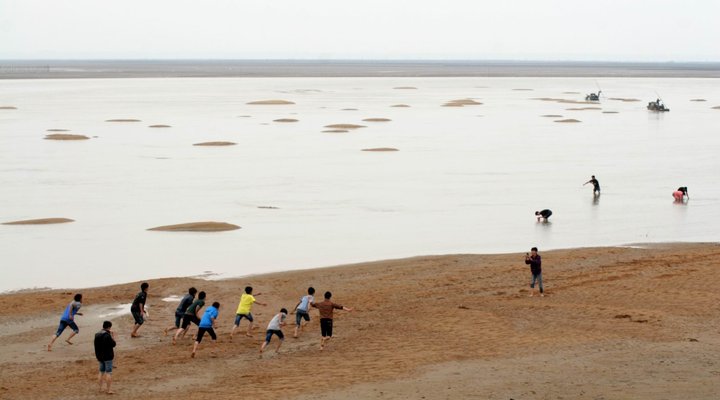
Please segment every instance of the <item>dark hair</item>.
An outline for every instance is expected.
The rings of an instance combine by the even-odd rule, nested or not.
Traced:
[[[540,215],[540,212],[539,211],[535,211],[535,215]]]
[[[108,329],[112,327],[112,322],[110,321],[104,321],[102,326],[104,330],[105,329]]]
[[[594,179],[595,177],[595,175],[593,175],[590,177]]]
[[[193,296],[197,293],[197,289],[195,287],[191,287],[190,289],[189,287],[188,293]]]
[[[207,294],[203,291],[201,291],[200,293],[199,291],[198,298],[202,300],[203,299],[205,299],[206,295]]]
[[[531,251],[536,251],[537,252],[538,251],[537,247],[533,247],[532,246]]]
[[[315,289],[313,287],[309,287],[308,290],[308,294],[313,295],[315,293]]]
[[[281,308],[280,312],[285,314],[289,314],[288,313],[287,309],[283,308]]]
[[[248,287],[245,287],[245,293],[247,294],[251,294],[253,290],[254,289],[250,286],[246,286]]]
[[[220,307],[220,303],[219,302],[215,302],[211,305],[216,308],[216,309]]]
[[[82,300],[82,294],[78,294],[80,293],[76,294],[75,293],[74,300],[74,301],[78,301],[78,302]]]
[[[326,291],[324,295],[325,300],[326,299],[330,299],[332,297],[332,293],[330,291]]]
[[[150,285],[146,282],[143,282],[140,287],[141,287],[141,290],[146,290],[149,286]]]

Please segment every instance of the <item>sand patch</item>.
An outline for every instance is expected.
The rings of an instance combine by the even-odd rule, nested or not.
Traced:
[[[264,100],[252,101],[245,104],[252,105],[294,105],[295,103],[291,101],[283,100],[279,99],[276,99],[272,100]]]
[[[56,224],[74,222],[74,219],[62,218],[44,218],[42,219],[38,219],[24,220],[14,221],[2,223],[4,225],[37,225]]]
[[[84,135],[68,134],[49,134],[44,137],[45,140],[66,140],[64,141],[71,140],[87,140],[90,138]]]
[[[467,99],[459,99],[451,100],[442,105],[444,107],[459,107],[475,105],[480,105],[484,104],[475,100],[466,98]]]
[[[720,106],[716,106],[712,107],[712,109],[716,109],[720,110]]]
[[[382,147],[380,148],[371,148],[363,149],[360,151],[371,152],[395,152],[400,150],[396,148]]]
[[[223,141],[212,141],[210,142],[204,142],[193,144],[193,146],[232,146],[237,144],[235,142]]]
[[[253,116],[249,115],[241,115],[237,116],[237,118],[250,118]]]
[[[236,225],[223,222],[215,222],[210,221],[206,222],[196,222],[162,226],[146,229],[150,231],[171,231],[175,232],[179,231],[200,232],[208,232],[227,231],[241,229],[241,227]]]
[[[56,128],[52,129],[48,129],[45,131],[50,132],[67,132],[70,130],[66,129],[61,129]]]
[[[155,124],[157,125],[153,125],[147,126],[150,128],[169,128],[172,126],[168,125],[160,124]]]
[[[597,102],[578,100],[559,98],[553,98],[544,97],[540,98],[533,98],[533,100],[545,101],[550,102],[554,102],[566,104],[597,104]]]
[[[356,108],[345,108],[340,111],[358,111],[358,109]]]
[[[281,119],[277,119],[273,120],[274,122],[283,123],[292,123],[300,121],[298,119],[288,118],[279,118]]]
[[[699,99],[690,99],[691,102],[704,102],[708,101],[706,99],[702,99],[698,98]]]
[[[632,98],[618,98],[612,97],[614,98],[609,98],[609,100],[627,102],[637,102],[641,101],[640,99]]]
[[[562,92],[562,94],[582,94],[579,92],[575,92],[570,91],[566,92]]]
[[[0,110],[17,110],[17,107],[13,106],[0,106]]]
[[[259,206],[256,208],[263,209],[271,209],[275,210],[279,209],[279,207],[271,206]]]
[[[575,119],[563,119],[561,120],[556,120],[553,122],[562,123],[578,123],[582,121]]]
[[[515,91],[532,91],[535,89],[527,88],[516,88],[511,90]]]
[[[401,90],[417,90],[417,87],[409,86],[401,86],[399,87],[395,87],[392,89]]]
[[[601,113],[608,114],[617,114],[620,112],[616,111],[604,111]]]
[[[330,129],[328,130],[323,130],[322,133],[345,133],[349,132],[349,130],[343,129]]]
[[[335,129],[350,130],[362,128],[367,127],[363,125],[351,124],[332,124],[330,125],[326,125],[325,128]]]
[[[565,110],[575,111],[594,110],[600,110],[603,108],[599,107],[580,107],[576,108],[568,108]]]
[[[141,120],[137,119],[109,119],[104,122],[141,122]]]
[[[547,115],[541,115],[541,117],[554,118],[561,118],[564,116],[560,115],[549,114]]]
[[[400,108],[409,108],[410,106],[411,105],[403,104],[394,104],[396,105],[392,105],[389,107]]]
[[[367,119],[363,119],[363,121],[368,122],[390,122],[391,120],[392,119],[384,118],[365,118]]]

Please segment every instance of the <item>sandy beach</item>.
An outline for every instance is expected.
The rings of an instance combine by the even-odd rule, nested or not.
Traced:
[[[132,319],[126,312],[140,282],[82,290],[85,315],[77,318],[80,330],[72,346],[65,344],[66,331],[49,354],[44,348],[56,327],[61,311],[77,290],[71,289],[2,294],[0,337],[0,397],[4,399],[98,399],[92,339],[103,319],[111,319],[118,334],[114,375],[116,398],[160,399],[181,395],[219,398],[308,399],[370,398],[375,399],[440,398],[517,399],[715,399],[720,391],[720,318],[715,278],[720,245],[716,244],[660,244],[624,247],[588,248],[542,252],[546,297],[528,297],[528,269],[523,262],[524,251],[515,254],[427,256],[223,280],[180,278],[149,280],[149,320],[141,329],[142,338],[129,339]],[[334,293],[333,300],[356,310],[336,313],[334,341],[320,353],[317,311],[299,339],[291,338],[292,326],[284,328],[287,337],[279,355],[270,350],[262,359],[257,356],[266,324],[280,307],[292,308],[310,284],[321,294],[328,289]],[[217,344],[204,340],[196,359],[190,359],[191,341],[187,338],[174,347],[162,331],[172,323],[177,300],[162,300],[183,294],[190,285],[208,293],[208,300],[221,302]],[[230,343],[229,335],[239,295],[245,285],[252,285],[267,305],[253,308],[259,330],[252,338],[237,337]]]

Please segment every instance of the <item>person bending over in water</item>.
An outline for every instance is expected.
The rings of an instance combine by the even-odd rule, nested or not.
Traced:
[[[681,202],[687,199],[689,200],[689,196],[687,187],[680,187],[675,191],[673,193],[673,197],[676,201]]]
[[[535,215],[537,216],[537,220],[539,221],[543,220],[544,222],[548,222],[549,217],[552,215],[552,211],[548,209],[544,209],[541,211],[535,211]]]
[[[600,187],[599,182],[594,175],[592,175],[590,180],[584,183],[583,186],[587,185],[588,183],[592,183],[593,185],[593,193],[596,197],[597,196],[600,194]]]

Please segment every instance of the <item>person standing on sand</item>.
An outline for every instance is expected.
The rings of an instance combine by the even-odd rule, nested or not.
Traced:
[[[537,216],[537,220],[538,222],[542,220],[544,220],[544,222],[548,222],[549,217],[553,214],[551,210],[547,209],[543,209],[542,211],[535,211],[535,216]]]
[[[75,294],[73,300],[66,307],[61,317],[60,323],[56,333],[52,338],[50,342],[47,346],[47,351],[52,351],[52,347],[57,338],[61,335],[65,328],[69,326],[73,331],[69,337],[65,340],[68,344],[72,345],[71,339],[79,333],[79,329],[75,323],[74,319],[75,315],[84,315],[78,311],[82,306],[82,294]]]
[[[599,196],[600,194],[600,188],[599,181],[594,177],[596,176],[592,175],[590,180],[584,183],[583,186],[587,185],[588,183],[592,183],[593,185],[593,195],[595,196]]]
[[[214,325],[219,313],[220,302],[214,302],[204,313],[199,325],[197,337],[195,341],[191,355],[191,358],[194,358],[199,345],[201,342],[203,337],[206,332],[210,335],[213,343],[215,343],[217,339],[217,336],[214,330]]]
[[[175,322],[174,326],[169,327],[164,330],[164,335],[167,336],[168,331],[172,330],[176,330],[180,328],[183,317],[188,307],[193,303],[197,289],[193,287],[190,287],[187,293],[181,300],[175,312]]]
[[[111,330],[112,324],[110,321],[103,321],[102,330],[95,335],[94,344],[95,354],[99,364],[99,376],[98,374],[99,391],[103,393],[103,381],[105,381],[107,386],[106,394],[113,394],[111,389],[112,379],[112,374],[114,355],[114,347],[116,346],[115,333]]]
[[[299,331],[301,331],[303,327],[302,321],[303,319],[307,322],[311,321],[310,320],[309,312],[310,304],[314,302],[314,296],[315,290],[313,287],[309,287],[307,292],[308,294],[302,297],[299,302],[295,307],[296,319],[296,326],[294,332],[294,338],[298,338]]]
[[[141,287],[141,291],[137,294],[131,305],[131,313],[134,319],[135,323],[133,330],[131,334],[131,338],[135,338],[140,336],[136,333],[140,327],[144,322],[147,315],[145,308],[147,297],[147,289],[149,288],[149,284],[147,282],[143,282],[140,287]]]
[[[318,303],[312,302],[311,306],[319,309],[320,316],[321,338],[320,350],[323,351],[326,344],[332,337],[333,333],[333,315],[334,309],[339,309],[347,311],[352,311],[352,308],[348,308],[338,304],[334,303],[330,300],[332,296],[331,292],[327,291],[324,295],[324,301]]]
[[[265,307],[268,304],[258,302],[252,294],[254,288],[247,286],[244,294],[242,294],[237,310],[234,325],[231,331],[230,337],[231,341],[236,330],[239,326],[243,317],[249,320],[249,325],[245,336],[252,337],[252,331],[254,319],[251,312],[252,307],[254,303]],[[256,293],[257,297],[262,293]]]
[[[534,292],[535,283],[538,283],[539,292],[541,297],[544,297],[544,291],[542,277],[541,261],[541,257],[538,253],[537,247],[532,247],[531,254],[526,254],[525,260],[525,264],[529,264],[531,269],[532,277],[530,288],[531,289],[530,298],[534,295],[533,290]]]
[[[274,316],[271,320],[267,327],[265,340],[261,346],[260,353],[262,354],[274,335],[278,336],[279,342],[276,348],[276,353],[279,353],[279,350],[284,340],[284,335],[281,329],[286,323],[285,322],[288,313],[286,309],[282,308],[279,313]]]
[[[182,333],[183,338],[189,329],[191,322],[199,326],[200,320],[199,314],[201,309],[205,303],[206,293],[202,291],[198,293],[198,299],[193,302],[186,310],[184,314],[181,326],[177,329],[172,341],[172,344],[175,345],[178,338]]]

